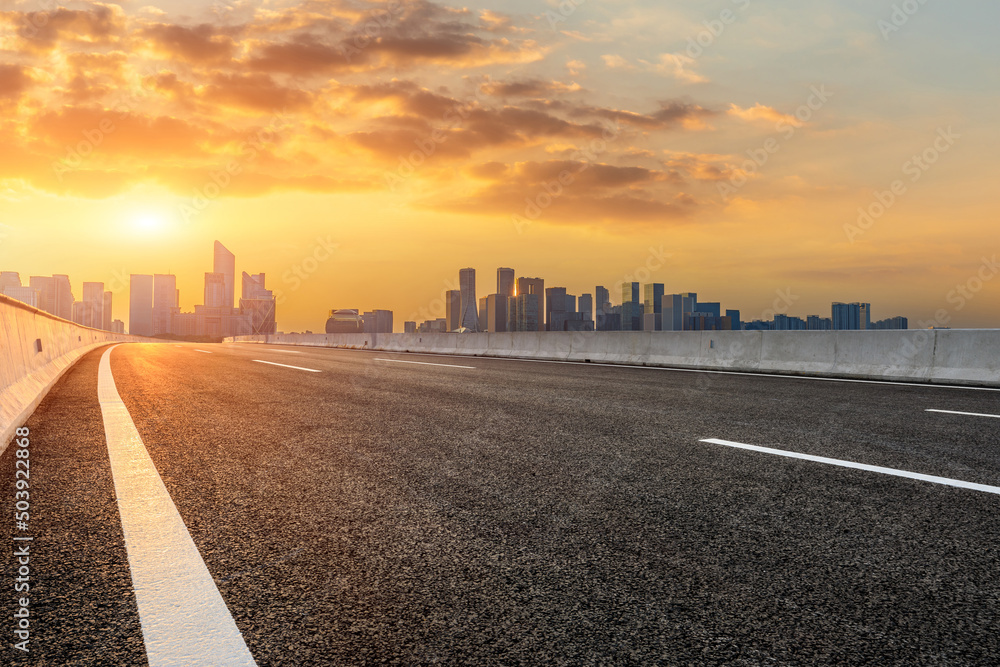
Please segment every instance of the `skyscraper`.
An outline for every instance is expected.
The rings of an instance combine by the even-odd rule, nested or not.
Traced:
[[[248,317],[251,335],[270,335],[277,333],[276,320],[276,301],[272,291],[265,288],[265,273],[252,275],[242,272],[242,297],[240,301],[240,314]],[[392,322],[392,315],[389,311],[389,331],[391,334]],[[384,311],[374,311],[379,314]],[[378,333],[383,331],[374,331]]]
[[[80,323],[84,326],[92,328],[102,328],[104,321],[104,284],[101,282],[84,282],[83,289],[81,319]]]
[[[178,296],[175,276],[170,274],[156,274],[153,278],[153,335],[171,333],[171,319],[173,314],[178,308]]]
[[[152,336],[154,328],[153,323],[153,288],[154,280],[152,275],[131,274],[130,282],[129,334],[140,336]]]
[[[515,273],[513,268],[498,268],[497,273],[497,294],[505,296],[509,298],[514,296],[515,284]]]
[[[447,332],[451,332],[455,331],[461,327],[461,311],[462,295],[460,290],[448,290],[445,295],[446,307]]]
[[[38,290],[38,308],[55,316],[68,320],[72,320],[72,311],[74,298],[68,275],[54,275],[50,277],[31,276],[28,281],[31,288]]]
[[[606,315],[611,312],[610,295],[609,290],[602,286],[596,286],[594,308],[596,330],[601,331],[609,330],[606,321]]]
[[[461,316],[461,326],[471,331],[479,331],[479,320],[476,296],[476,276],[474,268],[466,268],[460,270],[460,280],[461,302],[462,313]]]
[[[235,255],[223,246],[219,241],[215,241],[214,252],[214,259],[213,272],[223,274],[225,288],[222,306],[230,308],[234,308],[235,304]],[[209,305],[207,301],[205,305]]]
[[[871,328],[871,307],[870,303],[860,303],[858,302],[850,303],[833,302],[832,307],[833,330],[866,330]]]
[[[638,331],[642,330],[642,321],[643,309],[639,294],[640,290],[640,286],[638,282],[626,282],[622,284],[622,331]]]
[[[582,314],[584,322],[589,322],[593,323],[594,320],[593,315],[593,299],[592,295],[588,293],[580,296],[578,302],[578,311]]]
[[[225,276],[221,273],[205,272],[204,303],[205,307],[219,308],[224,307],[226,296]]]
[[[109,291],[105,291],[103,295],[103,315],[101,328],[107,331],[111,331],[113,327],[113,312],[112,308],[113,304],[113,292]]]
[[[23,286],[18,272],[4,271],[0,273],[0,293],[3,293],[4,290],[9,287],[13,288],[15,287],[19,288]]]
[[[485,312],[481,312],[481,318],[485,320],[485,331],[496,333],[508,331],[508,302],[512,299],[504,294],[493,294],[485,297]]]
[[[534,331],[545,331],[545,325],[544,311],[545,305],[545,293],[544,280],[540,278],[529,278],[521,277],[517,279],[516,293],[518,297],[525,295],[534,295],[538,297],[537,302],[537,310],[532,321],[536,323]]]
[[[650,283],[644,285],[644,311],[643,330],[660,331],[664,329],[663,312],[664,285],[660,283]]]
[[[552,331],[552,317],[553,313],[563,313],[568,312],[566,305],[566,288],[562,287],[545,288],[545,320],[546,330]]]

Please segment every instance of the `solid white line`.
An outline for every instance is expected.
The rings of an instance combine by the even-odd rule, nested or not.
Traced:
[[[281,349],[277,349],[275,350],[270,350],[270,351],[283,353],[302,354],[302,352],[298,351],[287,350]]]
[[[260,360],[254,360],[254,362],[287,368],[316,373],[323,372],[319,370],[301,367]]]
[[[194,351],[202,353],[212,354],[212,352],[198,349],[195,349]]]
[[[926,412],[930,412],[966,416],[980,417],[993,418],[1000,418],[1000,415],[977,413],[963,412],[943,410],[933,409],[927,409]]]
[[[115,489],[149,667],[176,667],[207,664],[249,666],[257,665],[157,471],[126,407],[119,396],[111,370],[110,356],[116,346],[105,351],[99,366],[98,389]]]
[[[791,458],[804,460],[842,467],[874,472],[894,476],[913,479],[1000,495],[1000,487],[986,485],[894,469],[829,458],[810,455],[717,439],[702,439],[701,442],[748,450]]]
[[[445,367],[465,369],[474,369],[476,367],[445,364],[402,360],[394,359],[376,358],[375,361],[412,364]]]

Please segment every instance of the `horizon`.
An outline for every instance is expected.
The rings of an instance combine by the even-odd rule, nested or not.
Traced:
[[[988,30],[1000,8],[984,2],[960,16],[933,2],[899,15],[892,2],[781,2],[764,9],[747,0],[700,3],[508,3],[500,12],[483,3],[277,2],[205,7],[189,2],[163,2],[137,7],[66,1],[56,19],[41,21],[26,1],[0,14],[0,137],[8,149],[0,159],[0,268],[29,275],[69,274],[77,296],[84,280],[117,287],[129,273],[174,273],[185,311],[200,301],[213,239],[226,239],[242,272],[267,274],[269,288],[285,296],[277,312],[280,330],[317,330],[331,308],[392,309],[398,324],[423,317],[468,264],[477,268],[477,295],[493,293],[495,267],[506,266],[578,295],[615,284],[655,264],[648,280],[738,309],[747,321],[773,309],[781,293],[797,297],[779,313],[826,316],[833,301],[869,301],[877,318],[898,316],[960,328],[1000,327],[994,214],[990,194],[998,138],[990,113],[997,99],[995,59],[1000,53]],[[114,318],[128,322],[128,285],[114,289]]]

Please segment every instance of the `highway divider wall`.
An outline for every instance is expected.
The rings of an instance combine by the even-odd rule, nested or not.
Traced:
[[[454,334],[285,334],[229,338],[227,342],[258,343],[405,352],[587,362],[826,377],[905,381],[959,385],[1000,386],[1000,330],[912,330],[904,331],[763,331],[649,332],[553,332]]]
[[[0,454],[4,451],[14,434],[15,430],[25,422],[51,388],[70,367],[87,352],[110,343],[123,342],[160,342],[153,339],[117,334],[83,327],[31,307],[26,304],[0,295]]]

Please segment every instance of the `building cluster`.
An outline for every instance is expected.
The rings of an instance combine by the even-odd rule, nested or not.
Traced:
[[[50,276],[30,276],[28,285],[23,285],[19,273],[4,270],[0,275],[0,294],[25,303],[30,306],[83,326],[118,333],[124,333],[124,323],[120,320],[115,320],[112,315],[113,293],[104,289],[104,282],[84,282],[82,300],[75,300],[69,276],[62,274]]]
[[[367,333],[372,334],[393,332],[393,311],[377,309],[369,312],[361,313],[360,309],[337,309],[331,311],[326,324],[326,333],[330,334],[339,333]]]
[[[664,284],[628,282],[622,284],[620,305],[612,305],[610,292],[605,286],[596,286],[593,294],[572,295],[563,287],[546,287],[543,278],[516,277],[512,268],[498,268],[496,293],[476,299],[476,269],[466,268],[459,271],[459,289],[445,292],[446,317],[421,322],[406,322],[403,329],[406,333],[540,331],[694,331],[723,330],[816,330],[907,329],[908,323],[906,317],[896,317],[876,322],[871,322],[871,305],[866,303],[833,303],[831,317],[810,316],[805,319],[784,314],[775,315],[773,319],[742,322],[740,310],[723,310],[720,302],[699,302],[697,293],[666,294]]]
[[[131,274],[130,282],[129,332],[134,335],[151,336],[171,335],[181,337],[189,336],[219,338],[232,336],[276,333],[276,300],[271,290],[265,288],[265,273],[251,275],[243,271],[241,297],[237,306],[235,298],[235,255],[219,242],[215,241],[213,271],[205,273],[204,286],[204,304],[195,306],[193,312],[181,312],[179,292],[174,274]]]

